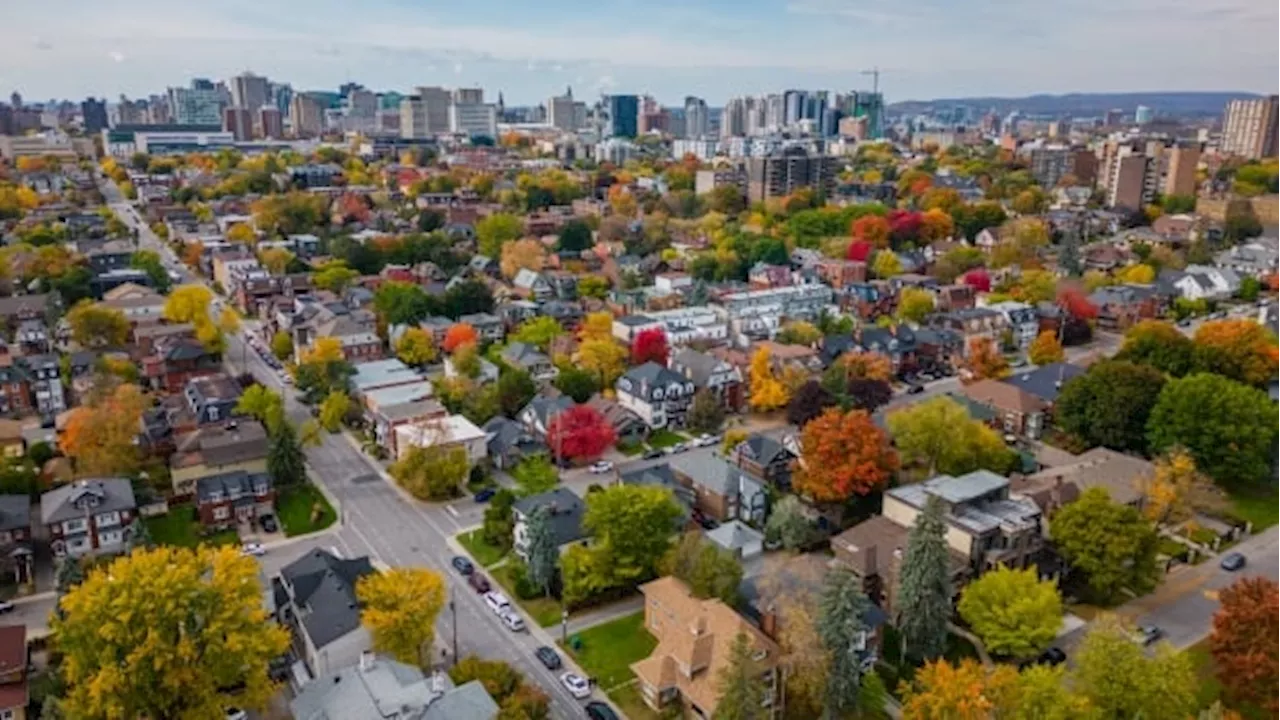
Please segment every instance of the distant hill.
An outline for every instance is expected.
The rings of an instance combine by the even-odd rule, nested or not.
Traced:
[[[1016,109],[1024,114],[1037,115],[1099,116],[1115,108],[1132,114],[1140,104],[1152,108],[1156,115],[1166,115],[1199,117],[1220,115],[1229,100],[1240,98],[1257,98],[1259,94],[1246,92],[1143,92],[1139,93],[1076,93],[1060,95],[1036,95],[1016,98],[984,97],[940,99],[925,101],[913,100],[890,104],[887,109],[893,114],[915,114],[929,111],[935,107],[967,106],[981,113],[992,109],[1002,115]]]

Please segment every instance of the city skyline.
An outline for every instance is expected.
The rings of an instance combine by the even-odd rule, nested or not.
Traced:
[[[302,90],[334,88],[352,79],[373,89],[406,92],[419,85],[481,86],[519,106],[539,103],[571,84],[584,99],[605,92],[651,94],[667,105],[694,94],[720,106],[729,97],[788,88],[870,89],[871,79],[860,72],[876,65],[888,68],[880,83],[889,101],[957,96],[1185,89],[1274,92],[1277,7],[1240,0],[1221,0],[1182,7],[1156,7],[1147,0],[1124,0],[1104,6],[1096,0],[1073,0],[1052,10],[993,2],[960,10],[931,0],[900,7],[854,0],[712,1],[697,7],[619,2],[587,7],[561,1],[539,7],[535,17],[499,2],[481,20],[461,20],[395,0],[375,0],[355,8],[329,0],[303,5],[290,1],[264,7],[241,0],[182,9],[181,17],[157,0],[123,0],[109,9],[77,0],[20,1],[5,13],[16,33],[0,49],[0,88],[34,99],[152,94],[195,77],[227,78],[249,69]]]

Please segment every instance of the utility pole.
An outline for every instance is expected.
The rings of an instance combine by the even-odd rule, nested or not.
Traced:
[[[452,664],[456,666],[458,655],[457,622],[457,611],[454,596],[454,588],[451,583],[450,590],[449,606],[452,620]]]

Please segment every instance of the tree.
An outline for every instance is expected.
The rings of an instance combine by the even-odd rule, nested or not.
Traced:
[[[275,484],[280,487],[287,487],[300,485],[306,481],[305,459],[294,427],[288,421],[280,421],[271,432],[268,446],[267,469]]]
[[[746,210],[746,200],[739,187],[731,183],[716,186],[707,196],[706,205],[709,210],[725,215],[736,216]]]
[[[412,283],[392,281],[384,283],[375,291],[373,305],[378,314],[386,325],[415,325],[432,314],[433,301],[420,286]]]
[[[593,244],[592,230],[584,221],[575,219],[566,223],[562,228],[558,237],[558,246],[560,251],[582,251],[590,248]]]
[[[1241,278],[1240,285],[1237,293],[1237,297],[1244,301],[1251,302],[1257,300],[1262,289],[1260,281],[1255,277],[1247,275]]]
[[[545,505],[538,505],[530,514],[527,523],[527,577],[531,583],[545,594],[550,594],[552,583],[559,559],[558,545],[550,525],[550,509]]]
[[[1217,510],[1223,505],[1220,491],[1213,485],[1212,480],[1198,470],[1193,459],[1185,450],[1175,447],[1157,459],[1152,475],[1140,479],[1139,487],[1145,497],[1142,509],[1146,517],[1157,524],[1180,523],[1191,518],[1196,512]]]
[[[504,213],[496,213],[480,219],[475,225],[476,237],[480,253],[490,258],[496,259],[500,257],[503,245],[520,237],[524,232],[523,221],[517,216]]]
[[[1055,639],[1062,622],[1062,601],[1053,580],[1040,581],[1035,568],[1019,570],[1002,566],[986,573],[965,587],[957,608],[961,617],[982,640],[988,651],[997,655],[1021,659],[1031,658],[1046,649]]]
[[[547,431],[547,444],[559,458],[581,459],[599,457],[602,453],[616,442],[616,432],[607,419],[595,408],[589,405],[576,405],[568,410],[556,414],[549,424]]]
[[[858,707],[863,673],[863,644],[867,628],[864,617],[871,604],[862,591],[862,581],[847,569],[840,568],[829,572],[824,580],[815,626],[822,645],[830,657],[825,694],[825,701],[828,716],[841,717],[857,709],[880,709]]]
[[[875,254],[872,264],[872,270],[877,278],[886,279],[891,278],[902,273],[902,264],[896,253],[887,249],[883,249]]]
[[[1095,621],[1074,654],[1075,667],[1071,675],[1071,686],[1089,701],[1099,716],[1109,718],[1189,718],[1198,706],[1196,695],[1200,685],[1189,655],[1176,651],[1164,643],[1157,647],[1153,657],[1147,657],[1143,648],[1133,641],[1128,630],[1113,617],[1106,616]]]
[[[931,242],[950,238],[955,232],[955,224],[953,218],[946,210],[937,207],[926,210],[921,216],[920,236],[923,240]]]
[[[234,409],[235,414],[248,416],[257,420],[270,430],[274,430],[284,419],[284,409],[282,397],[277,393],[260,384],[256,383],[247,388],[241,395]]]
[[[1126,333],[1123,345],[1115,358],[1148,365],[1175,377],[1180,377],[1190,372],[1193,366],[1194,343],[1173,325],[1162,321],[1154,320],[1145,320],[1135,325]]]
[[[294,254],[283,248],[273,248],[262,249],[259,253],[259,258],[263,266],[267,268],[270,273],[278,276],[286,273],[289,266],[295,258]]]
[[[906,720],[988,720],[994,717],[1004,717],[1008,709],[1008,697],[1011,686],[1016,682],[1015,670],[1008,666],[1002,666],[990,671],[971,658],[965,658],[955,665],[942,659],[927,663],[917,671],[911,681],[902,683],[902,717]]]
[[[325,398],[320,407],[319,416],[319,422],[322,428],[331,433],[338,432],[352,406],[352,401],[346,393],[335,389]]]
[[[483,522],[481,532],[486,542],[506,550],[511,548],[513,539],[514,520],[512,510],[516,497],[509,489],[503,488],[497,491],[484,511]]]
[[[77,556],[66,555],[56,560],[55,589],[59,599],[76,586],[82,583],[85,578],[85,570],[82,562]],[[59,608],[58,614],[62,613]]]
[[[253,228],[244,223],[236,223],[226,230],[225,237],[230,242],[245,245],[251,245],[255,243],[257,238]]]
[[[455,498],[461,495],[461,488],[469,474],[470,466],[465,449],[458,447],[443,447],[438,444],[425,447],[413,446],[388,468],[389,474],[403,487],[419,499],[437,501]]]
[[[97,477],[127,474],[137,470],[141,460],[135,440],[138,433],[144,409],[149,406],[149,401],[136,385],[125,383],[119,385],[107,396],[71,411],[59,441],[61,451],[73,461],[76,473],[81,476]]]
[[[129,321],[120,310],[108,307],[83,299],[71,309],[67,316],[67,321],[70,326],[73,340],[84,348],[116,347],[124,345],[127,341],[131,327]]]
[[[370,631],[375,649],[391,656],[400,662],[412,665],[425,666],[430,664],[435,621],[444,606],[446,593],[444,579],[439,572],[430,569],[399,567],[363,576],[356,584],[356,595],[361,604],[361,621]]]
[[[1146,430],[1147,422],[1165,383],[1163,372],[1149,366],[1121,360],[1108,360],[1093,365],[1083,374],[1069,380],[1063,386],[1055,406],[1055,418],[1060,427],[1091,446],[1099,445],[1116,450],[1143,453],[1147,447]]]
[[[793,495],[786,495],[772,509],[765,527],[765,537],[768,542],[777,544],[787,551],[798,551],[808,546],[817,537],[817,529],[807,516],[802,502]]]
[[[1217,668],[1217,677],[1226,692],[1226,697],[1234,704],[1247,704],[1262,708],[1269,715],[1277,714],[1277,700],[1274,691],[1278,681],[1278,645],[1277,628],[1280,624],[1277,582],[1261,577],[1240,578],[1219,594],[1220,607],[1214,615],[1210,646]]]
[[[447,330],[442,342],[442,346],[445,352],[452,353],[460,346],[466,344],[470,344],[474,345],[478,343],[478,334],[472,326],[466,323],[456,323]]]
[[[564,601],[570,608],[597,593],[617,588],[630,587],[654,575],[658,565],[670,549],[672,533],[683,514],[669,490],[652,486],[614,485],[587,495],[583,524],[595,539],[591,547],[573,546],[561,559]]]
[[[686,425],[691,431],[712,434],[719,432],[725,420],[725,409],[719,398],[714,392],[704,388],[697,391],[694,396],[686,416]]]
[[[790,321],[783,325],[779,330],[775,338],[776,342],[784,344],[792,344],[810,346],[815,344],[822,339],[823,334],[814,324],[804,321]]]
[[[660,328],[651,328],[642,331],[636,335],[632,342],[631,349],[631,361],[633,365],[640,365],[651,361],[661,365],[666,366],[669,354],[669,347],[665,331]]]
[[[797,389],[787,406],[787,422],[802,428],[812,420],[820,416],[829,408],[837,405],[837,399],[817,381],[809,380]]]
[[[508,417],[514,418],[518,412],[530,402],[537,392],[537,388],[529,373],[523,370],[513,368],[502,371],[497,382],[497,388],[498,398],[502,413]]]
[[[678,544],[672,548],[663,560],[660,572],[674,576],[685,582],[694,596],[703,599],[716,597],[731,607],[737,604],[738,588],[742,581],[743,567],[735,554],[723,548],[706,538],[698,530],[683,534]]]
[[[333,260],[320,267],[312,276],[313,283],[316,287],[340,294],[356,280],[361,275],[358,270],[348,267],[344,260]]]
[[[594,340],[608,340],[612,338],[613,316],[608,310],[589,313],[584,317],[578,332],[578,339],[582,342]]]
[[[970,339],[967,350],[966,368],[970,374],[971,380],[996,379],[1006,377],[1010,372],[1008,362],[991,339],[979,336]]]
[[[1153,528],[1136,508],[1114,502],[1104,488],[1096,487],[1087,490],[1074,502],[1060,509],[1050,522],[1050,535],[1060,555],[1072,568],[1085,576],[1090,590],[1101,602],[1117,598],[1125,587],[1140,595],[1154,587],[1159,575],[1156,559],[1158,538]]]
[[[292,336],[288,331],[280,330],[275,333],[272,338],[271,345],[272,351],[274,356],[281,361],[285,361],[293,357],[294,351],[294,346]]]
[[[900,292],[896,314],[899,320],[904,320],[919,324],[930,314],[934,311],[935,306],[933,294],[921,288],[907,287]]]
[[[1252,320],[1244,319],[1227,319],[1206,321],[1197,329],[1194,339],[1193,364],[1197,371],[1214,373],[1256,387],[1263,387],[1276,376],[1277,363],[1280,359],[1273,335],[1262,325]]]
[[[540,241],[531,238],[508,242],[502,246],[500,260],[500,269],[504,277],[512,279],[523,269],[539,272],[545,267],[546,259],[546,250]]]
[[[566,332],[557,320],[549,316],[539,316],[526,321],[520,325],[512,335],[511,340],[535,346],[543,352],[547,352],[552,341]]]
[[[862,240],[853,240],[848,246],[846,250],[846,259],[864,263],[868,261],[875,250],[875,246],[870,241]]]
[[[575,357],[579,367],[594,374],[600,388],[609,388],[625,370],[628,356],[628,349],[611,339],[594,339],[581,342]]]
[[[747,633],[739,631],[735,636],[729,650],[728,660],[719,671],[716,688],[721,695],[712,716],[713,720],[764,720],[772,715],[771,710],[764,706],[766,689],[760,678],[764,671],[762,664],[755,657],[756,651],[751,638]]]
[[[990,292],[992,285],[990,274],[984,268],[979,268],[966,272],[961,278],[961,282],[973,288],[977,292]]]
[[[144,271],[147,275],[153,288],[162,294],[168,292],[171,282],[168,272],[157,253],[149,250],[140,250],[133,253],[130,262],[132,268]]]
[[[396,357],[408,366],[421,368],[435,361],[438,355],[433,335],[430,331],[416,327],[412,327],[405,330],[395,344]]]
[[[597,374],[588,371],[577,367],[571,366],[562,369],[553,382],[554,386],[577,403],[583,403],[590,399],[593,395],[601,389]]]
[[[1028,358],[1033,364],[1044,365],[1063,362],[1066,358],[1061,344],[1053,331],[1046,331],[1039,334],[1029,347],[1028,352]]]
[[[854,494],[863,495],[884,486],[899,464],[897,453],[890,445],[887,437],[874,423],[865,411],[855,410],[844,413],[836,409],[830,409],[804,426],[801,433],[802,462],[793,480],[794,490],[819,502],[843,502]]]
[[[771,362],[771,353],[768,347],[762,346],[753,354],[749,369],[750,391],[749,404],[752,409],[762,412],[767,412],[783,407],[789,400],[786,387],[774,375]]]
[[[965,408],[948,397],[937,397],[892,412],[888,415],[887,424],[896,446],[907,460],[925,465],[930,476],[937,473],[960,475],[979,469],[986,469],[1003,473],[1009,465],[1009,452],[1000,436],[992,429],[979,421],[972,419]]]
[[[112,718],[221,717],[228,705],[264,710],[275,688],[268,675],[268,664],[288,649],[288,632],[269,621],[262,603],[257,563],[234,548],[202,546],[195,550],[165,546],[152,550],[138,549],[90,572],[86,579],[61,598],[51,629],[58,639],[62,678],[68,686],[60,704],[67,717],[107,719]]]
[[[1277,435],[1277,409],[1264,392],[1217,375],[1198,373],[1166,383],[1148,420],[1148,438],[1152,452],[1160,452],[1174,446],[1184,446],[1199,466],[1222,485],[1239,487],[1260,482],[1271,473],[1270,464],[1274,459]]]
[[[196,325],[211,323],[210,307],[213,299],[213,294],[206,286],[193,284],[180,286],[174,289],[167,298],[163,310],[163,315],[166,319],[176,323],[189,323]]]
[[[1045,192],[1038,187],[1031,187],[1015,196],[1011,204],[1011,208],[1021,215],[1034,215],[1043,212],[1048,206],[1049,199]]]
[[[536,454],[524,458],[514,467],[511,473],[518,485],[517,491],[519,496],[529,496],[544,493],[553,489],[559,485],[560,479],[557,469],[544,454]]]
[[[895,603],[904,652],[921,659],[932,659],[940,656],[945,648],[948,622],[951,615],[951,585],[948,550],[945,538],[946,528],[944,517],[946,510],[943,500],[931,495],[908,535],[907,545],[901,566],[897,599]]]
[[[1155,271],[1150,265],[1142,264],[1133,264],[1117,270],[1114,275],[1118,282],[1125,284],[1149,284],[1154,282],[1155,278]]]
[[[854,242],[866,242],[879,249],[888,248],[891,229],[889,221],[883,216],[871,214],[860,217],[853,221],[851,227],[851,234]]]

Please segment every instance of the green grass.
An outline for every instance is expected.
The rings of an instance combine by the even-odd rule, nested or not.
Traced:
[[[1258,532],[1263,529],[1280,524],[1280,501],[1276,489],[1273,487],[1267,490],[1240,491],[1230,494],[1230,501],[1235,515],[1253,524],[1253,532]]]
[[[566,649],[590,676],[595,677],[599,686],[607,691],[634,678],[629,665],[650,656],[658,641],[645,629],[643,611],[592,627],[571,636],[570,641],[577,637],[580,644],[578,650]]]
[[[610,700],[622,710],[625,716],[635,720],[660,720],[661,716],[650,708],[644,701],[640,687],[639,682],[635,681],[618,687],[607,693]]]
[[[283,489],[277,497],[277,513],[285,536],[291,537],[322,530],[332,525],[336,520],[336,512],[321,492],[312,484],[307,483]],[[313,510],[319,505],[319,511],[313,519]]]
[[[532,599],[520,599],[515,592],[515,584],[511,574],[512,565],[508,564],[491,569],[490,574],[492,579],[504,588],[506,595],[517,603],[531,619],[541,627],[550,627],[558,625],[561,621],[562,607],[557,599],[549,597],[540,597]]]
[[[1159,537],[1159,552],[1164,555],[1175,558],[1182,558],[1186,556],[1188,552],[1188,548],[1181,543],[1166,537]]]
[[[187,504],[172,505],[167,514],[143,519],[148,531],[155,544],[194,548],[202,544],[219,545],[239,545],[239,537],[234,529],[221,531],[207,535],[202,534],[203,529],[198,519],[194,506]]]
[[[477,529],[470,532],[458,534],[455,538],[468,552],[477,563],[486,568],[496,564],[506,555],[506,551],[499,547],[488,543],[484,538],[482,530]]]
[[[643,443],[639,443],[619,442],[616,446],[617,450],[626,456],[633,457],[642,453],[645,449]]]
[[[1197,697],[1200,708],[1206,708],[1219,699],[1222,689],[1221,685],[1216,676],[1216,670],[1212,656],[1209,649],[1209,642],[1207,638],[1185,650],[1185,654],[1191,659],[1200,682],[1197,692]]]
[[[664,428],[655,431],[651,433],[648,440],[649,445],[654,448],[661,449],[672,446],[678,443],[686,442],[690,439],[686,436],[681,434]]]
[[[890,692],[896,695],[901,681],[910,682],[918,666],[909,656],[903,665],[899,665],[901,636],[896,628],[890,625],[885,625],[882,630],[883,638],[880,663],[877,669]],[[966,639],[949,632],[944,657],[954,664],[966,658],[978,659],[976,648]]]

